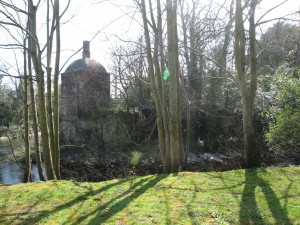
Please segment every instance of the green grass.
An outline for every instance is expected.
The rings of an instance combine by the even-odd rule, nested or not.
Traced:
[[[58,181],[23,184],[8,186],[0,185],[0,224],[300,224],[300,167],[291,167],[283,168],[240,170],[225,172],[208,172],[204,173],[186,172],[169,175],[155,175],[108,181],[96,183],[81,183],[69,181]]]

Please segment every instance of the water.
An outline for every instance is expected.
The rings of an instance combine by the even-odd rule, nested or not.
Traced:
[[[5,162],[0,162],[0,183],[5,184],[14,184],[21,183],[23,182],[24,170],[15,162],[11,162],[3,161]],[[32,166],[32,171],[33,181],[40,181],[38,173],[37,167],[34,163]]]
[[[16,162],[4,161],[0,161],[0,183],[5,184],[14,184],[21,183],[23,182],[24,170]],[[8,140],[4,138],[0,138],[0,153],[10,153],[11,151]],[[36,181],[40,181],[38,173],[37,167],[34,163],[32,166],[32,172],[33,180]],[[19,140],[14,140],[13,143],[14,147],[19,145]]]

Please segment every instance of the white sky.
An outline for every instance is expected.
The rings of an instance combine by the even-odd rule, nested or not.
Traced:
[[[119,38],[123,40],[135,40],[142,32],[141,27],[135,19],[139,18],[140,14],[134,14],[135,9],[133,4],[133,0],[72,0],[71,5],[66,15],[63,17],[62,22],[67,22],[61,26],[61,45],[62,49],[61,56],[61,67],[74,52],[82,47],[82,42],[85,40],[92,40],[90,46],[91,58],[98,60],[105,68],[109,69],[110,59],[110,49],[118,44],[122,42]],[[299,0],[288,0],[285,4],[268,15],[265,19],[282,16],[292,11],[299,10]],[[258,15],[278,4],[284,0],[264,0],[259,7],[257,14]],[[0,59],[10,62],[15,61],[11,51],[0,49]],[[63,72],[71,62],[82,57],[82,53],[80,50],[66,65],[62,70]],[[39,11],[40,12],[39,16],[45,20],[45,12]],[[60,1],[62,11],[63,8],[63,4],[66,4],[67,0]],[[131,18],[125,15],[126,13],[134,16],[134,19]],[[224,0],[214,0],[221,4]],[[43,25],[40,25],[40,29],[43,30]],[[99,32],[94,39],[93,38],[97,32]],[[0,42],[3,41],[0,34]],[[21,0],[15,0],[16,2]]]
[[[124,14],[134,15],[135,9],[132,4],[133,0],[120,0],[106,1],[96,4],[101,0],[72,0],[72,5],[65,19],[70,18],[75,11],[76,13],[75,17],[69,22],[62,27],[62,49],[67,49],[67,51],[62,53],[62,58],[67,58],[73,53],[72,51],[77,50],[82,47],[82,42],[85,40],[91,40],[90,46],[91,58],[98,60],[106,69],[110,59],[110,49],[122,41],[119,39],[126,40],[134,40],[136,35],[141,33],[140,27],[135,20]],[[72,58],[68,64],[77,59],[82,57],[81,50],[77,55]],[[132,7],[125,7],[125,5],[130,5],[131,3]],[[122,4],[120,7],[115,4]],[[136,18],[140,16],[135,14]]]
[[[120,42],[121,42],[115,35],[119,36],[123,40],[133,39],[138,35],[142,33],[141,27],[137,23],[137,22],[125,15],[125,10],[130,16],[135,15],[135,18],[139,18],[140,14],[134,14],[135,8],[133,7],[125,7],[125,5],[133,5],[133,0],[108,0],[104,1],[100,4],[92,4],[102,0],[72,0],[72,6],[69,11],[71,15],[75,9],[77,13],[76,17],[72,19],[70,23],[66,24],[62,29],[63,30],[62,37],[62,45],[64,49],[77,49],[81,47],[83,40],[91,40],[97,31],[101,31],[91,43],[91,57],[100,61],[104,66],[109,64],[110,57],[109,59],[110,48]],[[289,12],[299,9],[300,4],[298,0],[288,0],[284,5],[266,16],[265,19],[283,16]],[[261,13],[283,1],[284,0],[263,0],[259,8],[258,15]],[[214,1],[222,3],[224,0],[216,0]],[[77,58],[81,58],[81,51],[77,57]],[[124,7],[118,7],[115,5],[121,5]],[[67,52],[68,55],[71,52]]]

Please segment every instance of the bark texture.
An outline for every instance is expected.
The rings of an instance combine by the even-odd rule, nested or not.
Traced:
[[[256,167],[260,165],[260,156],[259,147],[256,142],[253,123],[253,116],[254,104],[257,88],[257,62],[255,49],[256,49],[255,42],[256,44],[255,31],[255,9],[257,4],[256,0],[250,0],[249,19],[249,52],[250,56],[249,63],[250,71],[247,70],[246,49],[246,36],[244,26],[243,12],[243,8],[240,0],[236,0],[235,30],[235,41],[234,45],[235,57],[235,65],[238,77],[239,87],[243,108],[243,125],[244,147],[244,154],[246,167]]]
[[[150,20],[148,17],[145,0],[141,0],[140,2],[136,1],[139,7],[142,15],[144,28],[149,75],[151,86],[151,91],[156,110],[156,120],[158,132],[160,152],[163,160],[164,172],[167,173],[180,171],[182,169],[184,162],[184,153],[181,130],[180,115],[180,103],[179,80],[178,42],[177,33],[176,8],[176,1],[166,1],[167,5],[168,43],[168,68],[171,73],[171,77],[170,81],[162,81],[162,74],[165,68],[164,57],[162,18],[161,2],[158,0],[156,7],[156,14],[157,18],[155,18],[151,0],[148,3],[150,15]],[[152,30],[153,40],[151,40],[150,36],[149,23]],[[169,87],[169,93],[166,91]]]

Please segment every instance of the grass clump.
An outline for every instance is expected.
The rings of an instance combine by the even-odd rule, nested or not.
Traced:
[[[6,186],[0,185],[0,224],[300,224],[300,167],[284,168],[241,170],[225,172],[208,172],[204,173],[186,172],[169,175],[155,175],[108,181],[96,183],[81,183],[69,181],[60,181],[44,182]]]

